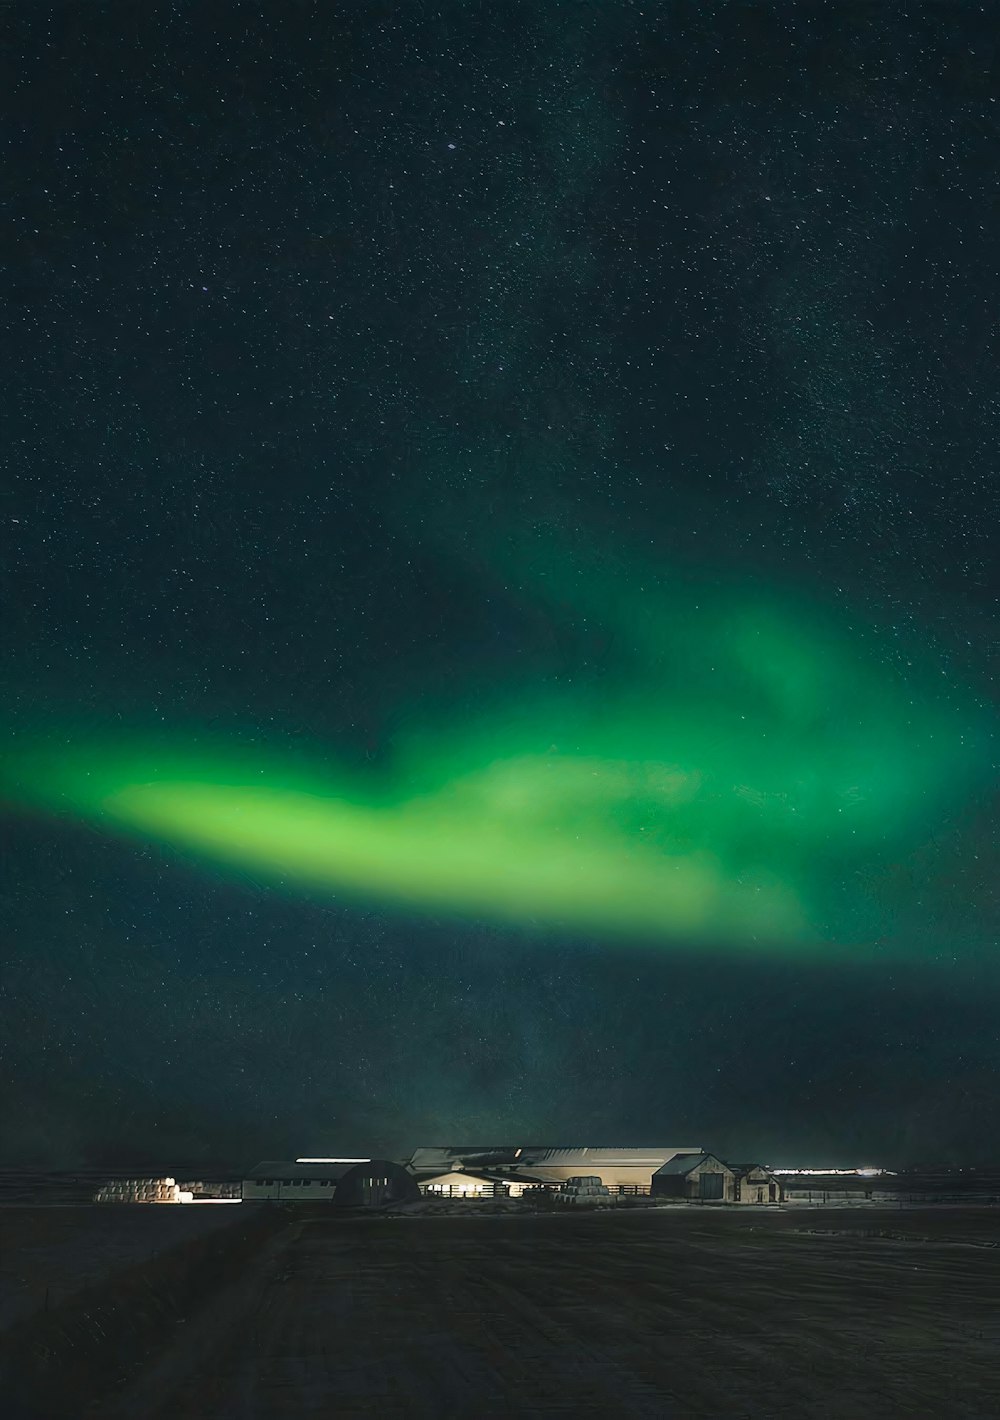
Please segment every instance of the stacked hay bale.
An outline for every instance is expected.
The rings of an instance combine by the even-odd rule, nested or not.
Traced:
[[[94,1202],[141,1203],[151,1204],[166,1203],[178,1203],[180,1199],[180,1191],[174,1179],[170,1177],[164,1178],[144,1178],[116,1180],[104,1185],[94,1196]]]
[[[242,1184],[238,1182],[232,1182],[212,1183],[201,1180],[181,1181],[178,1186],[180,1191],[190,1193],[193,1198],[232,1199],[240,1199],[242,1195]]]
[[[583,1206],[593,1206],[610,1205],[612,1201],[610,1191],[599,1176],[574,1176],[563,1182],[554,1194],[556,1201],[570,1205]]]

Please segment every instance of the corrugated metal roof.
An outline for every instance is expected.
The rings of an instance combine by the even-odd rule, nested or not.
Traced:
[[[679,1154],[703,1152],[699,1146],[685,1148],[684,1146],[626,1146],[622,1147],[562,1146],[557,1147],[524,1146],[520,1163],[532,1165],[567,1166],[578,1163],[658,1168],[669,1159]]]
[[[547,1165],[551,1167],[564,1167],[586,1164],[640,1168],[647,1165],[651,1172],[678,1153],[703,1153],[703,1146],[547,1146],[531,1145],[499,1147],[479,1146],[437,1146],[416,1148],[407,1165],[413,1171],[423,1171],[434,1168],[443,1170],[461,1162],[467,1166],[486,1167]]]
[[[422,1171],[433,1168],[442,1169],[463,1161],[480,1165],[501,1165],[515,1162],[520,1152],[516,1146],[424,1146],[415,1149],[408,1162],[408,1167],[413,1171]]]

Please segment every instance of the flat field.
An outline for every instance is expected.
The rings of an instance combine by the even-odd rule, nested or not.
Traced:
[[[106,1279],[116,1271],[142,1262],[158,1253],[235,1222],[240,1216],[243,1205],[176,1205],[83,1204],[54,1206],[13,1205],[0,1208],[0,1330],[43,1307],[47,1290],[52,1307],[85,1288]]]
[[[174,1420],[287,1420],[287,1416],[496,1416],[529,1415],[790,1417],[993,1417],[1000,1407],[1000,1210],[717,1210],[692,1208],[547,1216],[354,1217],[302,1220],[268,1248],[226,1296],[188,1317],[159,1359],[103,1415],[168,1415]]]

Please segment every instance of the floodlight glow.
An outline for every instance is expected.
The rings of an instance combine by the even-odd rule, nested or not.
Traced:
[[[307,1158],[298,1158],[294,1161],[298,1164],[355,1164],[371,1162],[370,1158],[318,1158],[309,1157]]]
[[[867,1166],[855,1168],[787,1168],[771,1166],[766,1166],[772,1174],[785,1176],[822,1177],[867,1177],[894,1176],[894,1171],[872,1166]]]

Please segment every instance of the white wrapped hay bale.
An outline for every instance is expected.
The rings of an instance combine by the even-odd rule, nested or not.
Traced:
[[[573,1176],[561,1184],[555,1195],[557,1201],[567,1204],[592,1205],[610,1201],[610,1191],[598,1176]]]

